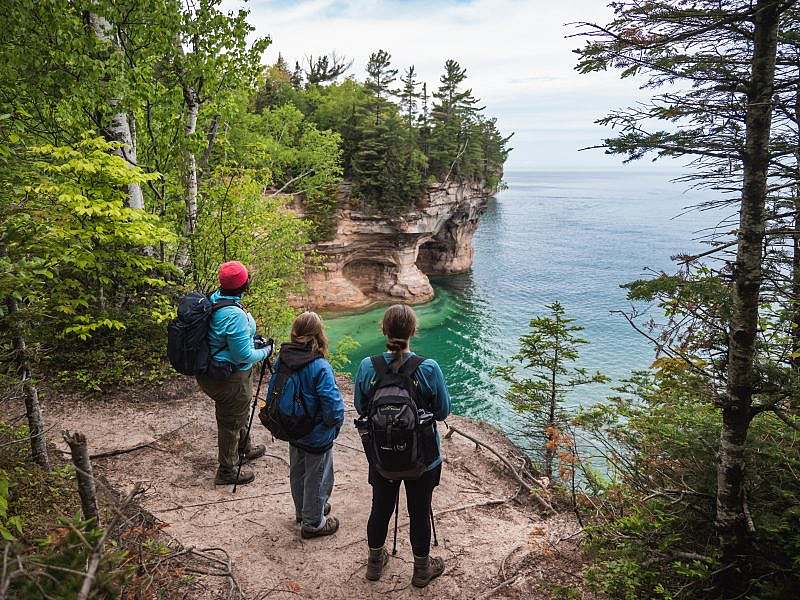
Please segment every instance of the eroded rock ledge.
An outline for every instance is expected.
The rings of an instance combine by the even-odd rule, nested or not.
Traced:
[[[472,182],[430,188],[413,209],[396,218],[389,218],[359,211],[349,202],[339,211],[337,231],[333,240],[316,244],[315,248],[321,257],[322,267],[307,273],[307,295],[301,300],[304,306],[318,310],[344,310],[361,308],[375,302],[390,301],[421,303],[433,298],[433,289],[427,275],[451,274],[465,271],[471,267],[474,253],[472,241],[480,219],[493,192],[480,183]]]

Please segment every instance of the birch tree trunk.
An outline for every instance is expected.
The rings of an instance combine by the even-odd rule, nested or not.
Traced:
[[[184,227],[184,239],[180,242],[175,262],[182,270],[190,266],[191,260],[189,248],[190,240],[195,231],[196,227],[198,208],[197,204],[199,183],[197,159],[192,146],[192,136],[196,133],[197,122],[201,101],[196,89],[189,81],[183,61],[185,55],[181,39],[177,37],[174,42],[176,54],[176,71],[181,84],[186,108],[184,128],[185,140],[185,186],[184,197],[186,209]],[[194,40],[195,48],[196,53],[196,40]]]
[[[186,114],[185,133],[187,145],[186,168],[186,190],[185,194],[186,212],[186,220],[185,231],[187,236],[193,235],[195,229],[197,217],[198,174],[196,157],[191,145],[191,138],[196,131],[197,120],[200,107],[200,100],[195,90],[187,84],[184,88],[184,96],[186,104]]]
[[[746,565],[741,559],[746,553],[750,544],[744,503],[745,445],[752,414],[755,345],[758,325],[758,309],[762,272],[762,246],[765,230],[765,211],[767,176],[779,15],[779,0],[758,0],[754,17],[754,42],[751,78],[748,94],[746,142],[743,160],[743,183],[737,253],[734,271],[733,305],[729,328],[729,352],[726,393],[722,403],[722,426],[717,469],[716,528],[725,568],[719,576],[719,584],[725,598],[733,597],[743,589],[747,582]]]
[[[129,115],[123,111],[116,111],[112,116],[109,124],[105,129],[105,137],[110,141],[120,142],[122,146],[115,152],[133,166],[137,166],[136,146]],[[103,17],[93,13],[89,13],[88,18],[91,26],[97,38],[118,48],[118,42],[111,23]],[[144,198],[140,184],[136,183],[126,185],[128,195],[127,206],[136,209],[144,209]],[[106,101],[112,110],[116,110],[119,104],[119,99],[110,98]]]
[[[44,422],[38,396],[38,388],[32,383],[30,366],[27,354],[27,346],[25,338],[18,326],[14,324],[13,350],[15,363],[21,379],[27,419],[33,460],[44,469],[50,470],[50,464],[44,432]],[[13,323],[18,311],[18,304],[14,299],[10,298],[5,301],[9,316]]]

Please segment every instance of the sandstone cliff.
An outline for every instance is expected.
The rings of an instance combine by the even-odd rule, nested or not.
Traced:
[[[472,240],[491,191],[479,183],[472,182],[430,188],[413,209],[396,218],[389,218],[362,211],[347,202],[339,212],[336,234],[332,240],[314,245],[323,263],[319,268],[307,273],[307,295],[300,301],[306,307],[321,310],[343,310],[360,308],[375,302],[398,301],[421,303],[433,298],[433,290],[427,275],[450,274],[465,271],[471,267],[474,252]]]

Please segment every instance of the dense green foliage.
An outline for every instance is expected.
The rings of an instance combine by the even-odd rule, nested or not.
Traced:
[[[477,182],[493,190],[499,186],[504,162],[510,150],[507,146],[508,138],[499,133],[495,119],[486,117],[470,89],[465,88],[466,70],[453,60],[447,60],[437,89],[429,96],[427,85],[419,81],[412,65],[398,80],[398,70],[392,67],[391,56],[385,49],[372,54],[366,66],[367,78],[363,83],[348,79],[323,85],[307,77],[303,87],[301,79],[291,73],[283,58],[264,71],[254,107],[259,111],[292,103],[320,128],[335,131],[341,136],[343,173],[352,183],[352,194],[366,205],[386,214],[397,214],[415,203],[427,188],[445,182]]]
[[[680,592],[687,597],[711,597],[712,574],[722,567],[714,533],[716,473],[711,460],[719,442],[721,419],[703,379],[679,360],[659,359],[651,372],[637,373],[608,404],[586,409],[577,422],[590,433],[610,468],[608,479],[595,472],[589,474],[588,496],[580,503],[589,522],[588,550],[594,562],[588,573],[590,585],[614,598],[673,598]],[[753,566],[764,578],[754,581],[749,598],[774,599],[790,597],[790,590],[797,589],[800,560],[800,513],[796,499],[800,496],[800,482],[795,475],[800,467],[800,434],[774,417],[765,416],[755,421],[749,439],[747,457],[749,474],[747,504],[757,548]]]
[[[190,286],[210,291],[215,287],[213,272],[222,260],[242,259],[254,272],[250,309],[273,335],[284,334],[292,316],[286,300],[301,285],[309,227],[286,207],[295,176],[310,172],[308,197],[312,203],[340,180],[338,135],[320,130],[290,107],[257,115],[248,110],[268,38],[248,42],[247,12],[224,13],[216,0],[185,6],[177,2],[34,2],[12,1],[0,17],[4,32],[0,78],[0,302],[4,346],[10,347],[12,330],[28,341],[27,360],[64,375],[63,380],[97,392],[117,382],[129,384],[151,381],[163,376],[164,324],[173,314],[175,297]]]

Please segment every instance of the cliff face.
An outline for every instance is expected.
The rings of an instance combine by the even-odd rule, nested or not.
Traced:
[[[459,273],[470,268],[474,254],[472,239],[491,192],[478,183],[465,184],[450,184],[444,187],[431,188],[413,209],[394,219],[368,214],[349,206],[339,211],[337,231],[333,240],[316,244],[315,248],[321,259],[321,267],[306,274],[308,293],[301,303],[308,307],[321,310],[342,310],[359,308],[378,301],[397,301],[420,303],[432,299],[434,293],[427,275]]]

